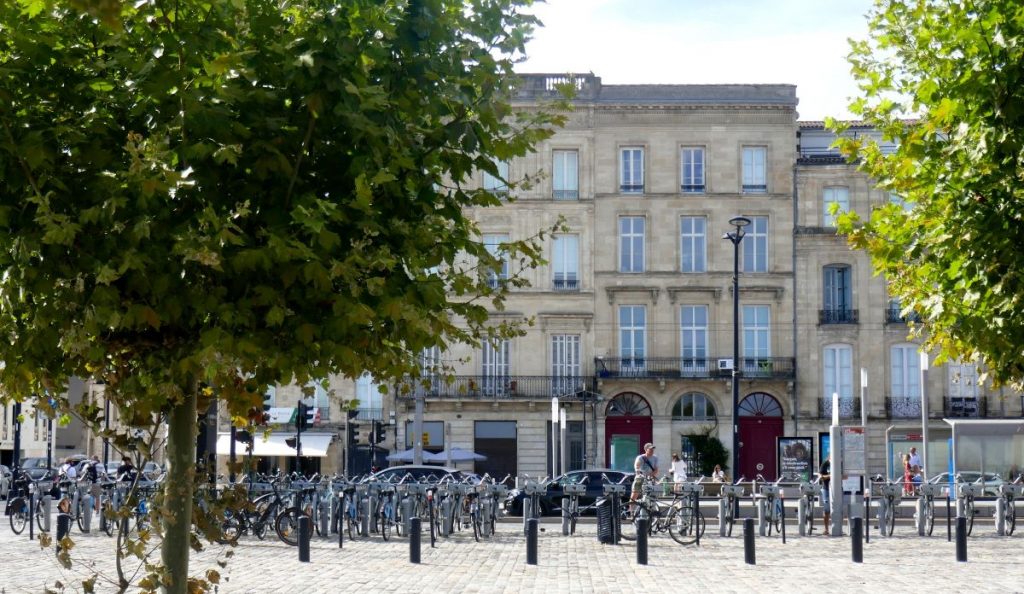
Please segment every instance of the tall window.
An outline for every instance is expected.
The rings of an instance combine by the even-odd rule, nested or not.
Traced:
[[[509,340],[499,340],[493,343],[489,341],[483,343],[481,362],[482,380],[482,390],[484,394],[490,396],[507,394],[509,386],[510,360]]]
[[[553,199],[558,200],[575,200],[579,198],[578,183],[578,152],[574,150],[554,150],[553,155],[552,179]]]
[[[744,371],[749,373],[760,370],[761,366],[770,364],[770,307],[766,305],[745,305],[742,309]]]
[[[645,221],[644,217],[630,216],[619,217],[620,272],[644,272]]]
[[[891,395],[895,398],[920,398],[920,371],[919,354],[916,345],[910,344],[892,346],[891,351]]]
[[[642,368],[644,364],[646,336],[646,310],[644,306],[624,305],[619,307],[619,327],[620,335],[619,348],[622,361],[622,369],[625,371],[631,368]]]
[[[742,188],[743,192],[754,193],[763,193],[767,191],[766,178],[766,155],[767,151],[766,147],[751,147],[747,146],[742,148]]]
[[[826,346],[823,353],[824,379],[823,385],[824,389],[823,398],[830,403],[833,394],[838,394],[841,399],[852,398],[853,394],[852,353],[852,346],[839,344]]]
[[[421,351],[420,358],[421,382],[428,382],[426,388],[430,394],[437,394],[441,387],[442,379],[442,364],[440,347],[436,346],[426,348]],[[423,383],[416,387],[419,389]]]
[[[553,276],[553,286],[555,290],[575,291],[579,289],[579,239],[577,235],[555,235],[553,239],[553,256],[552,260]]]
[[[836,214],[847,212],[849,209],[849,189],[846,187],[829,187],[824,189],[823,196],[823,218],[824,226],[829,227],[834,227],[836,222]],[[838,205],[836,213],[832,213],[833,205]]]
[[[824,322],[842,323],[854,321],[852,315],[851,267],[847,265],[831,265],[823,267],[823,285],[824,289],[823,302],[823,308],[826,312]]]
[[[368,373],[363,373],[356,381],[356,397],[358,400],[358,418],[363,419],[368,419],[379,420],[383,419],[383,412],[382,395],[380,391],[380,384],[376,382],[372,375]]]
[[[741,243],[743,250],[743,272],[767,272],[768,240],[768,216],[752,216],[750,225],[746,227],[745,235]]]
[[[551,337],[552,392],[556,395],[573,394],[581,390],[582,386],[580,378],[581,374],[581,365],[580,334],[556,334]]]
[[[640,147],[625,147],[620,149],[620,191],[623,193],[643,193],[644,189],[644,149]]]
[[[501,282],[509,278],[509,264],[507,256],[501,246],[509,241],[508,235],[504,234],[489,234],[483,236],[483,242],[488,252],[493,256],[502,260],[495,269],[488,271],[488,283],[493,288],[497,288]]]
[[[685,216],[680,218],[681,224],[681,272],[706,272],[706,221],[704,217],[693,217]]]
[[[680,155],[681,179],[681,191],[685,193],[701,193],[705,191],[704,158],[704,151],[703,147],[682,147]]]
[[[303,394],[302,398],[308,402],[311,406],[319,411],[319,420],[324,421],[329,420],[329,400],[328,393],[322,382],[316,381],[311,381],[306,384],[306,388],[312,390],[312,396],[307,396]]]
[[[890,192],[889,195],[889,202],[897,205],[906,212],[908,212],[913,209],[913,204],[909,203],[905,198],[896,193]]]
[[[496,165],[499,176],[497,177],[485,171],[483,174],[483,188],[496,194],[508,194],[508,188],[507,182],[509,175],[509,166],[507,161],[498,161]]]
[[[707,348],[708,314],[707,306],[701,305],[683,305],[680,311],[682,372],[700,373],[707,371]]]
[[[950,398],[960,398],[977,399],[979,394],[977,385],[978,377],[976,365],[951,362],[946,364],[948,376],[948,394]]]

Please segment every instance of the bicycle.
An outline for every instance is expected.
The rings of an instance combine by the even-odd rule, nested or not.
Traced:
[[[586,493],[586,484],[589,479],[589,475],[585,475],[581,481],[574,483],[568,483],[563,486],[563,492],[567,497],[567,505],[565,511],[569,521],[569,534],[574,536],[578,519],[582,512],[579,503],[580,496]]]
[[[941,487],[936,484],[925,483],[920,486],[919,492],[920,496],[923,500],[922,512],[923,516],[921,520],[923,521],[926,535],[931,536],[933,532],[935,515],[935,505],[934,501],[935,497],[941,494]]]
[[[781,534],[782,528],[782,516],[783,518],[782,501],[780,496],[781,490],[779,484],[786,475],[780,475],[778,479],[772,484],[765,483],[761,488],[760,493],[764,498],[765,511],[767,527],[767,536],[771,536],[773,527],[777,534]],[[764,481],[763,477],[758,475],[758,479]]]
[[[901,501],[903,489],[903,481],[898,481],[886,480],[883,484],[881,475],[875,477],[875,482],[879,483],[879,490],[882,498],[885,503],[879,524],[879,528],[883,535],[891,536],[894,531],[896,511]]]
[[[800,494],[800,505],[804,510],[803,524],[804,534],[809,535],[813,534],[814,503],[816,494],[820,491],[820,475],[816,474],[815,480],[811,482],[801,481],[799,486]]]
[[[1016,477],[1018,478],[1011,483],[1000,486],[1000,495],[1004,501],[1004,534],[1011,537],[1015,529],[1015,521],[1016,517],[1015,506],[1015,499],[1020,496],[1024,487],[1021,482],[1024,475]]]
[[[21,472],[13,483],[11,492],[18,492],[17,496],[8,495],[8,509],[10,525],[13,533],[19,536],[24,530],[26,525],[34,517],[41,532],[45,526],[45,511],[41,497],[36,499],[34,511],[30,509],[33,494],[39,494],[44,492],[40,485],[43,479],[32,479],[28,474]]]
[[[679,485],[679,490],[669,503],[658,500],[654,495],[658,485],[646,482],[641,486],[642,496],[634,502],[632,511],[627,511],[624,519],[634,526],[632,530],[623,530],[619,535],[626,540],[635,540],[639,531],[638,521],[643,518],[648,519],[648,534],[659,532],[667,532],[678,544],[687,545],[696,542],[703,534],[706,527],[706,522],[699,509],[699,495],[704,488],[696,483],[684,483]]]
[[[975,506],[975,498],[982,495],[982,487],[979,485],[961,482],[961,475],[956,475],[958,497],[963,499],[963,513],[967,520],[967,536],[971,535],[973,529],[974,519],[978,512]]]
[[[727,527],[727,536],[731,537],[732,530],[735,523],[735,512],[738,505],[738,500],[744,496],[745,491],[741,484],[746,478],[742,476],[733,484],[722,485],[722,495],[726,498],[725,513],[723,518]]]

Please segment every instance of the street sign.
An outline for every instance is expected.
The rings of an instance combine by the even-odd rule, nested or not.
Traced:
[[[423,432],[421,437],[422,445],[426,446],[429,445],[430,441],[430,436],[428,432]]]

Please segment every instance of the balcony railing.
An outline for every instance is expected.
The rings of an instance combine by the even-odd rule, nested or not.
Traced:
[[[767,186],[764,184],[743,184],[742,187],[743,192],[748,193],[767,193]]]
[[[481,400],[504,399],[549,399],[556,396],[562,398],[583,398],[586,393],[593,391],[593,378],[588,376],[465,376],[422,378],[418,380],[407,380],[399,390],[399,398],[414,398],[419,396],[442,399],[477,399]]]
[[[644,193],[644,184],[620,184],[620,193]]]
[[[605,357],[595,359],[595,369],[599,378],[611,378],[661,379],[684,378],[711,379],[728,378],[732,377],[731,358],[703,358],[655,357],[639,358]],[[794,377],[795,363],[794,358],[773,357],[769,358],[741,358],[739,372],[742,378],[785,379]]]
[[[356,411],[356,415],[351,419],[354,421],[369,421],[374,420],[379,421],[384,420],[384,410],[381,408],[358,408]]]
[[[555,291],[561,291],[570,292],[579,290],[579,281],[576,279],[559,279],[557,278],[553,280],[553,287]]]
[[[681,184],[680,188],[682,193],[703,193],[705,190],[705,184]]]
[[[819,311],[819,325],[842,324],[858,324],[858,310],[852,309],[823,309]]]
[[[555,189],[552,193],[553,200],[570,201],[579,200],[579,191],[576,189]]]
[[[973,398],[951,397],[947,397],[943,399],[944,405],[944,416],[954,418],[983,418],[988,417],[987,401],[984,397]]]
[[[886,397],[886,410],[888,418],[920,418],[922,413],[921,408],[921,401],[920,397]]]
[[[859,398],[849,397],[842,397],[838,399],[839,401],[839,414],[840,418],[854,418],[860,416],[861,406],[861,402]],[[828,419],[832,417],[832,397],[819,399],[819,418]]]
[[[921,321],[920,316],[915,312],[911,312],[906,315],[902,315],[900,309],[894,308],[886,308],[885,317],[886,323],[900,324],[904,324],[910,321],[917,323]]]

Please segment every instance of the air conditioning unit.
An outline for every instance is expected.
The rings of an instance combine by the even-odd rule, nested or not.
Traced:
[[[722,359],[718,359],[718,368],[721,372],[721,370],[732,370],[734,366],[732,358],[724,358]]]

